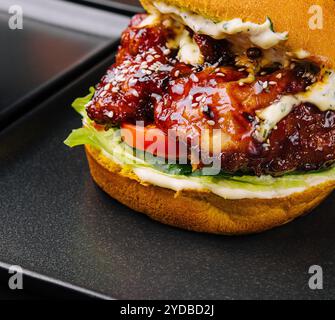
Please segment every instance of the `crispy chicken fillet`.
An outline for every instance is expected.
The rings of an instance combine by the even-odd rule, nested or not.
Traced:
[[[129,27],[123,34],[116,62],[102,79],[92,101],[87,107],[88,116],[97,123],[108,127],[117,126],[125,122],[144,121],[161,129],[167,134],[171,131],[177,132],[178,138],[190,146],[200,154],[205,152],[220,157],[223,171],[231,173],[241,172],[259,175],[266,174],[278,175],[295,170],[316,170],[331,164],[335,159],[335,116],[334,111],[322,112],[312,104],[296,105],[291,113],[277,124],[276,128],[272,130],[266,142],[257,139],[255,129],[259,121],[256,115],[256,111],[267,107],[283,96],[302,92],[317,79],[320,68],[311,62],[298,62],[290,68],[279,68],[257,75],[255,81],[248,83],[241,82],[248,74],[244,68],[234,65],[235,57],[228,42],[224,40],[217,41],[195,33],[193,37],[205,58],[204,64],[200,66],[193,66],[178,61],[176,52],[166,45],[169,39],[174,36],[174,32],[162,24],[157,24],[153,26],[139,27],[146,15],[137,15],[133,19]],[[204,133],[208,134],[209,139],[203,139]],[[251,53],[259,53],[254,48]],[[212,144],[216,144],[215,151]]]

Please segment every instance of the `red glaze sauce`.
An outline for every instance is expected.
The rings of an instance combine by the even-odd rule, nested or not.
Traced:
[[[191,139],[202,134],[202,130],[221,129],[226,138],[221,147],[222,169],[231,172],[242,171],[259,175],[264,173],[277,174],[297,169],[306,170],[318,168],[335,158],[329,147],[316,158],[308,154],[312,146],[302,148],[303,140],[296,142],[287,126],[298,125],[308,126],[308,122],[300,122],[301,114],[306,114],[312,123],[323,120],[324,114],[314,107],[303,105],[296,108],[300,113],[300,118],[289,115],[288,119],[282,121],[269,137],[270,144],[264,145],[254,137],[255,127],[257,120],[255,111],[267,107],[283,95],[305,91],[306,87],[313,82],[304,75],[309,74],[316,77],[319,71],[318,67],[306,62],[291,68],[274,70],[270,74],[259,76],[251,83],[240,82],[248,75],[245,69],[234,65],[235,57],[230,48],[230,44],[225,40],[218,41],[202,35],[193,34],[194,40],[198,45],[206,61],[202,66],[192,66],[178,61],[175,51],[168,49],[166,45],[168,39],[173,36],[173,32],[162,24],[146,27],[138,27],[146,16],[142,14],[134,17],[129,26],[123,33],[115,64],[111,66],[99,85],[92,101],[87,107],[88,116],[100,125],[112,126],[139,121],[158,127],[167,134],[169,129],[178,129],[179,138],[187,142]],[[321,130],[322,125],[318,125],[316,135],[329,135],[334,126]],[[292,143],[299,147],[290,149],[290,156],[286,152],[286,147]],[[307,140],[307,133],[300,137]],[[198,152],[203,148],[199,143]],[[299,161],[292,161],[291,156]],[[333,112],[329,117],[333,119]]]

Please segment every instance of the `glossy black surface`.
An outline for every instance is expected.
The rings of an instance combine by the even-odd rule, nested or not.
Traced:
[[[143,9],[139,1],[140,0],[86,0],[65,0],[68,1],[78,3],[106,10],[110,10],[114,12],[118,12],[124,14],[131,15],[138,12],[143,11]]]
[[[82,288],[74,286],[72,284],[63,282],[57,279],[50,278],[28,270],[22,269],[22,281],[20,287],[13,288],[8,284],[18,284],[17,280],[13,281],[13,277],[17,277],[16,273],[8,270],[12,267],[0,261],[0,300],[27,300],[25,299],[34,300],[59,299],[73,300],[74,299],[86,300],[101,299],[110,299],[110,298]]]
[[[116,39],[105,38],[92,34],[91,35],[44,23],[24,17],[24,30],[11,30],[8,26],[8,15],[0,11],[0,61],[1,78],[0,85],[0,129],[10,121],[16,118],[55,91],[61,86],[72,80],[79,73],[81,68],[86,68],[94,62],[94,58],[98,55]]]
[[[143,215],[134,212],[107,196],[93,183],[89,174],[83,148],[68,149],[63,143],[70,130],[80,126],[80,119],[69,106],[74,97],[86,94],[88,87],[98,81],[111,60],[103,63],[93,72],[80,79],[0,134],[0,244],[0,261],[16,264],[39,273],[117,298],[144,299],[168,298],[221,299],[252,298],[335,298],[335,235],[333,228],[335,221],[335,199],[333,195],[312,213],[285,226],[262,234],[242,237],[229,237],[192,233],[165,226],[150,220]],[[308,286],[308,268],[315,264],[322,265],[324,273],[324,291],[311,291]]]

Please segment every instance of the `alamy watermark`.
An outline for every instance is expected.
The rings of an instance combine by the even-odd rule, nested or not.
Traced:
[[[129,152],[129,145],[135,147],[132,152],[135,157],[127,157],[123,160],[130,165],[140,163],[144,160],[149,162],[152,155],[158,156],[161,164],[187,164],[189,158],[194,166],[202,166],[202,174],[208,176],[220,174],[222,168],[221,157],[221,150],[223,145],[228,143],[227,135],[220,129],[202,129],[196,132],[185,132],[181,129],[176,128],[168,130],[167,138],[162,137],[160,130],[153,129],[145,130],[139,128],[144,128],[144,123],[141,121],[136,121],[137,132],[136,133],[131,129],[124,127],[120,129],[115,129],[112,133],[115,139],[127,142],[124,144],[119,144],[118,148],[108,150],[111,156],[119,154],[121,148],[123,153]]]
[[[312,276],[309,278],[308,285],[311,290],[323,290],[323,270],[321,266],[317,265],[313,265],[309,268],[308,273]]]
[[[8,283],[8,287],[12,290],[22,290],[23,288],[23,270],[20,266],[16,265],[14,265],[10,267],[8,272],[11,276],[9,278]]]
[[[308,13],[310,16],[308,23],[310,29],[313,30],[322,30],[324,26],[324,21],[323,8],[319,5],[313,5],[309,8]]]
[[[309,6],[308,13],[309,16],[308,25],[311,30],[322,30],[324,26],[324,17],[323,10],[322,6],[316,4]],[[23,28],[23,10],[22,6],[18,5],[13,5],[9,7],[8,12],[11,16],[8,21],[8,25],[11,30],[22,30]]]
[[[17,5],[13,5],[9,7],[8,12],[11,15],[8,21],[8,23],[9,29],[14,30],[22,30],[23,28],[23,9],[21,6]]]
[[[308,286],[310,290],[323,290],[324,288],[324,277],[323,268],[319,265],[313,265],[309,267],[308,272],[310,276],[308,280]],[[23,288],[23,268],[17,265],[13,265],[9,268],[8,272],[10,276],[9,275],[8,285],[9,289],[14,290],[22,290]]]

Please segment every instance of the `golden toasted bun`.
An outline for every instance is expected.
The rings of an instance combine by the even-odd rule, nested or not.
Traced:
[[[194,231],[230,235],[256,233],[282,225],[310,211],[329,195],[335,187],[335,182],[324,183],[300,193],[296,193],[284,198],[266,199],[253,199],[231,200],[224,199],[209,192],[203,192],[187,190],[178,193],[168,189],[142,183],[136,176],[105,157],[96,149],[86,145],[86,152],[92,177],[101,188],[112,197],[127,206],[137,211],[144,213],[154,220],[173,226]]]
[[[335,58],[335,26],[335,0],[295,0],[291,1],[283,0],[276,1],[272,0],[261,0],[259,1],[251,0],[165,0],[163,2],[202,15],[215,21],[224,21],[236,18],[256,23],[263,23],[267,17],[270,17],[277,32],[289,31],[289,39],[286,43],[288,51],[293,51],[303,49],[308,51],[315,55],[321,56],[329,59],[330,63],[334,66]],[[143,7],[149,12],[153,12],[152,0],[141,0]],[[321,28],[320,19],[317,17],[323,17],[323,23],[322,29],[317,29],[313,30],[316,26]],[[322,15],[318,16],[321,11]]]

